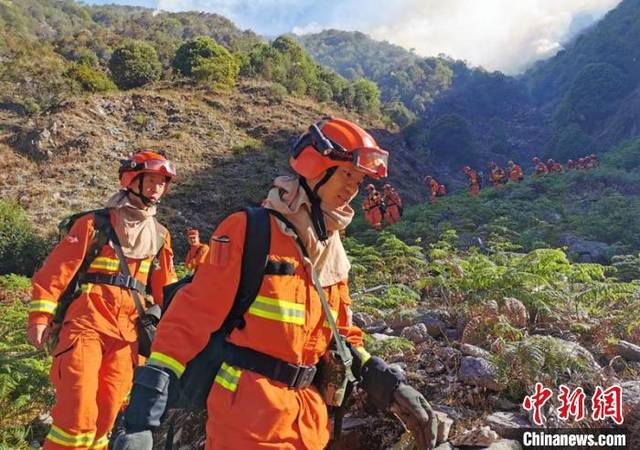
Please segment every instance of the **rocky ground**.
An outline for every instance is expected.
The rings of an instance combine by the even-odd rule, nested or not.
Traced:
[[[522,398],[516,398],[510,393],[500,372],[496,356],[500,353],[499,344],[486,348],[474,344],[478,323],[486,319],[496,321],[495,314],[526,335],[516,346],[523,349],[541,339],[554,345],[554,355],[542,353],[541,359],[561,356],[582,362],[580,373],[572,373],[569,368],[563,376],[563,382],[568,385],[589,387],[591,383],[606,386],[617,384],[623,387],[624,428],[638,446],[640,435],[640,382],[637,375],[640,371],[640,346],[622,340],[609,349],[609,356],[602,355],[599,349],[590,350],[577,341],[577,336],[554,324],[545,329],[531,330],[532,321],[522,303],[512,297],[500,307],[489,301],[482,315],[454,316],[445,309],[423,306],[405,311],[388,320],[377,319],[366,313],[354,313],[354,322],[370,334],[375,344],[403,337],[415,345],[413,350],[386,350],[385,359],[403,371],[412,385],[419,389],[431,403],[439,418],[438,449],[474,448],[510,450],[523,448],[518,441],[522,428],[533,428],[532,412],[527,413],[522,407]],[[357,392],[349,401],[349,411],[344,419],[342,440],[333,448],[372,450],[388,449],[407,450],[414,448],[412,439],[391,415],[378,412],[368,405],[364,394]],[[203,428],[205,415],[174,412],[176,431],[174,437],[175,447],[181,450],[204,448]],[[558,405],[549,401],[542,412],[547,427],[590,428],[612,428],[613,421],[597,422],[589,418],[577,423],[560,421],[556,415]],[[166,428],[158,433],[157,449],[163,449]],[[519,378],[518,369],[514,366],[510,377]]]

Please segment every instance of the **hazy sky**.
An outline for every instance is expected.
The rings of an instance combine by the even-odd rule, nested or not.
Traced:
[[[536,60],[551,56],[557,52],[568,38],[600,18],[621,0],[360,0],[108,0],[84,0],[95,4],[114,3],[145,6],[170,11],[198,10],[218,13],[232,19],[241,29],[249,28],[262,35],[275,36],[286,32],[307,33],[329,28],[363,31],[376,39],[385,40],[414,50],[418,55],[428,56],[443,53],[492,70],[500,70],[511,74],[521,72]]]

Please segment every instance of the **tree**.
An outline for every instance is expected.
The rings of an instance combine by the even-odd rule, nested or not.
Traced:
[[[353,82],[354,94],[354,104],[359,113],[363,113],[378,112],[380,105],[380,92],[378,86],[373,82],[363,78],[361,78]]]
[[[127,89],[139,87],[159,79],[161,74],[161,66],[156,51],[152,46],[144,42],[138,41],[132,41],[121,47],[117,48],[113,53],[109,62],[109,67],[111,71],[113,79],[120,88]]]
[[[397,101],[386,103],[383,107],[383,113],[389,117],[392,121],[402,128],[405,128],[415,122],[416,117],[402,102]]]

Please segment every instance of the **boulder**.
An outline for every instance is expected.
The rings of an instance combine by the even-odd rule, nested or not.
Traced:
[[[619,340],[616,344],[611,345],[611,349],[614,355],[622,356],[626,361],[633,361],[640,362],[640,346],[634,344],[623,340]]]
[[[568,233],[562,235],[559,241],[560,245],[567,246],[568,248],[567,253],[573,258],[580,262],[607,264],[611,253],[611,246],[603,242],[589,240]]]
[[[434,337],[446,336],[446,329],[448,328],[446,322],[444,321],[437,315],[433,313],[426,313],[421,316],[419,320],[421,324],[422,324],[426,327],[428,334]]]
[[[516,440],[503,439],[498,441],[491,444],[486,450],[522,450],[523,448],[520,442]]]
[[[466,344],[464,343],[460,345],[460,350],[464,356],[470,356],[487,359],[491,356],[491,353],[477,346],[470,344]]]
[[[418,323],[418,324],[406,327],[402,329],[401,334],[402,337],[411,341],[417,344],[428,341],[433,339],[428,332],[426,325],[422,323]]]
[[[463,432],[452,441],[453,445],[458,446],[488,447],[495,442],[500,441],[500,437],[497,433],[486,426],[475,428]]]
[[[622,398],[624,422],[622,426],[628,429],[636,430],[640,422],[640,381],[636,380],[622,382],[620,385],[622,389]]]
[[[520,436],[519,429],[532,427],[527,417],[524,415],[511,412],[496,412],[486,417],[485,421],[487,425],[501,436],[508,439],[518,439]]]
[[[485,359],[471,356],[465,356],[462,359],[458,373],[458,378],[464,383],[486,388],[495,391],[499,391],[503,388],[498,381],[497,376],[497,370],[494,364]]]

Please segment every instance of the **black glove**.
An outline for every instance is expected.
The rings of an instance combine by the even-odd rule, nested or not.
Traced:
[[[370,400],[379,410],[387,410],[393,399],[393,395],[398,386],[405,381],[404,375],[398,370],[389,366],[381,359],[373,355],[362,367],[360,371],[361,379],[360,387],[367,393]]]
[[[125,426],[128,433],[134,433],[146,430],[151,430],[159,426],[166,409],[168,401],[169,386],[171,381],[171,377],[176,377],[170,370],[160,367],[152,365],[147,365],[136,368],[129,404],[125,413]]]
[[[411,432],[415,439],[417,448],[421,450],[426,450],[434,448],[436,444],[438,425],[437,417],[427,401],[417,390],[406,384],[402,383],[395,391],[393,395],[393,400],[390,409],[400,420],[407,430]]]

